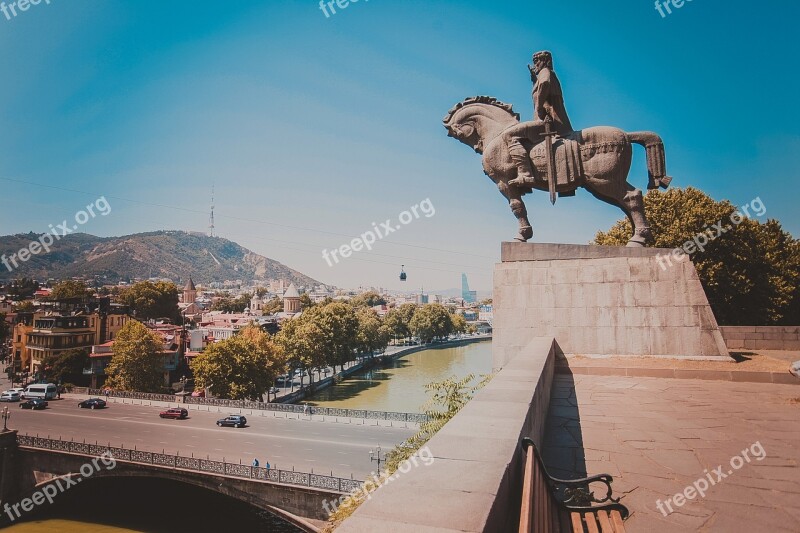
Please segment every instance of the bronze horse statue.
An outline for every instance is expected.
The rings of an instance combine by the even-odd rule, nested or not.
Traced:
[[[653,237],[645,216],[642,191],[627,182],[632,160],[632,143],[645,146],[650,188],[667,187],[672,179],[666,175],[663,142],[654,132],[626,132],[615,127],[599,126],[576,131],[554,140],[552,148],[556,171],[556,190],[560,196],[571,196],[578,187],[583,187],[596,197],[623,210],[631,222],[634,231],[627,246],[643,246]],[[517,167],[512,161],[503,132],[519,123],[519,116],[510,105],[486,96],[470,97],[451,108],[443,121],[449,135],[472,147],[482,158],[484,171],[495,183],[508,202],[519,223],[519,232],[515,239],[524,242],[534,235],[521,197],[535,189],[547,191],[549,187],[547,155],[544,141],[531,139],[528,147],[535,182],[521,186],[508,183],[517,177]]]

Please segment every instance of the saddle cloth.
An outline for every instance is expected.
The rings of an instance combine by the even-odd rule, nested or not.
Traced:
[[[556,173],[556,188],[578,186],[582,183],[583,173],[580,147],[578,142],[570,138],[556,137],[553,141],[553,148]],[[548,173],[547,167],[546,142],[542,141],[535,145],[530,153],[531,160],[535,170],[535,174],[546,181]]]

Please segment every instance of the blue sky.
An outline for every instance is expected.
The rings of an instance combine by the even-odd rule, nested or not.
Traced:
[[[212,183],[216,188],[216,233],[323,281],[343,286],[375,285],[393,289],[456,287],[464,270],[475,289],[490,289],[492,264],[499,259],[499,242],[513,238],[517,225],[505,201],[481,170],[479,155],[447,136],[440,121],[451,106],[469,95],[486,94],[514,104],[525,119],[532,113],[527,65],[534,50],[551,49],[573,126],[613,125],[626,130],[654,130],[664,138],[673,185],[698,187],[714,197],[742,204],[760,196],[770,216],[800,236],[800,217],[796,208],[800,157],[797,19],[798,3],[693,0],[662,19],[650,0],[548,2],[361,0],[327,18],[314,0],[255,2],[115,0],[45,0],[9,20],[0,14],[0,234],[45,230],[104,194],[113,213],[88,222],[82,229],[102,237],[162,229],[206,231]],[[585,242],[620,218],[622,213],[581,191],[551,207],[543,192],[525,197],[538,242]],[[436,208],[435,216],[415,220],[380,243],[330,267],[321,254],[427,198]],[[646,173],[641,155],[634,159],[630,182],[644,189]],[[396,278],[401,263],[410,274],[406,286]]]

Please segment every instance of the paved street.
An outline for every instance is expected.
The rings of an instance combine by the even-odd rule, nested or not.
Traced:
[[[415,432],[413,428],[388,427],[254,416],[248,416],[248,426],[244,428],[219,428],[214,423],[225,414],[189,410],[189,418],[185,420],[160,419],[157,414],[164,408],[135,405],[110,404],[108,408],[100,410],[79,409],[75,399],[50,400],[49,408],[43,411],[21,410],[16,403],[7,404],[12,413],[8,426],[23,433],[59,438],[103,442],[142,450],[200,456],[218,460],[239,461],[249,465],[256,457],[263,467],[268,460],[273,468],[331,473],[336,476],[363,478],[376,468],[367,452],[378,445],[387,451]]]

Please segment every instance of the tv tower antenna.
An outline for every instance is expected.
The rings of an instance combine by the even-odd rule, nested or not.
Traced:
[[[214,237],[214,231],[215,227],[214,220],[214,207],[215,209],[214,200],[214,186],[212,183],[212,194],[211,203],[210,220],[209,227],[210,231],[209,233],[211,237]]]

